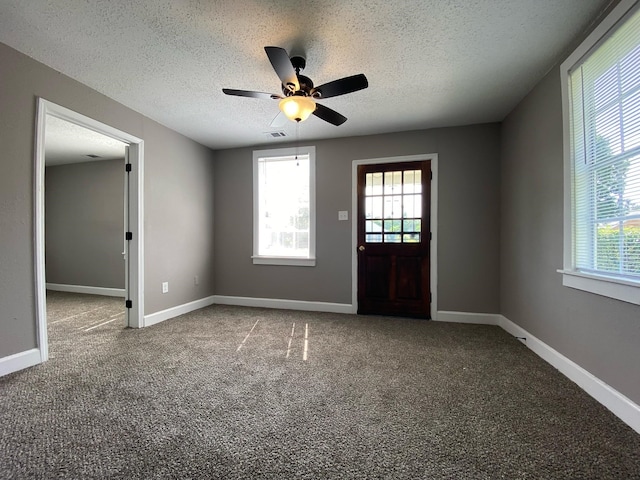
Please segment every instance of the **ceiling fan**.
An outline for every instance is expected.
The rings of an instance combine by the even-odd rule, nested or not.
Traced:
[[[348,119],[336,111],[315,102],[315,100],[333,97],[357,91],[368,87],[368,81],[364,74],[355,75],[332,81],[316,87],[310,78],[300,74],[307,64],[305,58],[300,56],[289,56],[285,49],[267,45],[264,49],[275,71],[282,83],[282,95],[278,94],[223,88],[223,92],[228,95],[255,98],[279,100],[279,108],[286,117],[297,122],[304,121],[312,114],[321,119],[336,126],[343,124]]]

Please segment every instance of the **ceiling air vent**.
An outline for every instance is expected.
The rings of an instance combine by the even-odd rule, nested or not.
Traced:
[[[265,132],[265,135],[269,138],[278,138],[285,137],[287,136],[286,132],[282,131],[275,131],[273,132]]]

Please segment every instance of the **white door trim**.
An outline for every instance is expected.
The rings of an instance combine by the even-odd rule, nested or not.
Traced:
[[[144,320],[144,281],[142,273],[144,269],[143,233],[143,140],[83,115],[39,97],[37,105],[35,144],[34,155],[34,207],[35,211],[34,232],[35,279],[36,299],[36,314],[38,333],[38,346],[42,362],[48,360],[48,343],[46,317],[45,238],[45,194],[44,189],[46,116],[50,115],[67,121],[129,144],[129,156],[132,169],[130,180],[129,223],[133,236],[130,246],[131,281],[129,294],[134,306],[129,313],[129,327],[142,327]]]
[[[430,206],[430,227],[432,235],[430,246],[430,287],[432,294],[430,314],[432,319],[436,320],[437,310],[437,237],[437,229],[438,223],[437,219],[438,179],[438,153],[424,154],[355,160],[352,163],[352,281],[352,313],[357,313],[357,257],[357,213],[357,169],[359,165],[372,164],[382,164],[419,161],[430,161],[432,174]]]

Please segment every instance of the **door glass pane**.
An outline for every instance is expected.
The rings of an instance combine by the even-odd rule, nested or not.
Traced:
[[[411,170],[413,171],[405,171],[404,174],[403,192],[406,193],[414,193],[415,185],[414,186],[415,180],[415,171]]]
[[[382,203],[383,197],[369,197],[365,199],[365,218],[371,219],[378,218],[382,218]]]
[[[373,213],[372,218],[382,218],[383,216],[383,197],[373,197]]]
[[[411,170],[384,172],[373,172],[365,174],[365,241],[375,243],[416,243],[421,241],[422,191],[422,175],[421,170]]]
[[[403,209],[404,217],[415,217],[414,197],[416,197],[413,195],[404,195],[403,202],[404,202]]]
[[[413,203],[414,207],[413,213],[412,217],[422,217],[422,195],[414,195]]]
[[[386,195],[397,194],[401,193],[402,187],[402,171],[397,171],[393,172],[384,172],[384,194]]]
[[[385,234],[384,237],[384,242],[387,243],[401,243],[402,239],[401,235],[399,234]]]
[[[365,176],[365,196],[379,195],[383,195],[382,186],[383,176],[381,172],[376,172],[372,173],[367,173]]]
[[[419,219],[412,219],[410,220],[404,220],[403,223],[403,232],[408,233],[419,233],[421,230],[421,220]]]
[[[421,193],[422,189],[421,180],[421,170],[413,170],[404,172],[404,177],[403,192],[408,194],[413,193]]]
[[[399,195],[392,196],[384,196],[384,218],[402,218],[402,197]]]
[[[414,228],[415,221],[413,220],[404,220],[403,223],[403,231],[408,232],[413,232],[415,231]]]
[[[401,230],[401,220],[384,220],[384,231],[385,233],[396,232],[400,232]]]
[[[365,237],[365,242],[370,243],[382,243],[382,234],[367,234]]]

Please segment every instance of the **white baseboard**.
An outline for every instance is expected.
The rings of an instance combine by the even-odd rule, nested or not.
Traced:
[[[561,372],[638,433],[640,433],[640,407],[628,398],[583,368],[502,315],[498,314],[484,314],[461,312],[439,311],[437,315],[437,321],[492,325],[498,326],[518,339],[541,358]]]
[[[280,309],[323,312],[336,313],[353,314],[353,308],[351,304],[344,304],[324,302],[319,302],[277,299],[214,295],[214,302],[217,304]]]
[[[640,434],[640,406],[580,366],[505,317],[500,314],[499,326],[509,333],[523,340],[519,340],[540,357],[556,368],[633,429]]]
[[[11,355],[0,359],[0,377],[29,367],[42,363],[40,350],[36,348]]]
[[[431,320],[444,322],[457,323],[477,324],[490,325],[498,325],[501,315],[497,314],[477,313],[446,311],[438,311],[436,317]]]
[[[62,284],[46,283],[46,289],[48,290],[88,294],[107,296],[120,297],[124,298],[126,293],[124,289],[101,287]]]
[[[210,296],[205,298],[197,300],[147,315],[144,318],[144,327],[148,327],[169,319],[200,309],[213,304],[215,296]]]

